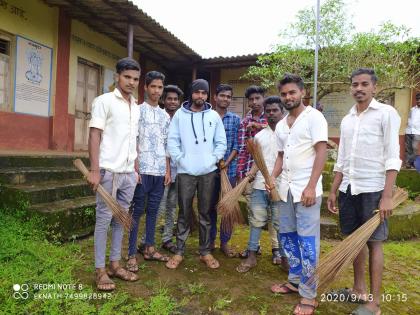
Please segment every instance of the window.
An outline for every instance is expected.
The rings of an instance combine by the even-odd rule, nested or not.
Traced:
[[[10,105],[10,63],[11,40],[0,32],[0,110],[5,111],[9,109]]]

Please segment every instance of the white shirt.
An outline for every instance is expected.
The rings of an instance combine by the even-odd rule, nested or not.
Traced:
[[[135,98],[131,95],[130,106],[116,87],[113,92],[103,94],[95,98],[92,104],[91,121],[90,119],[89,127],[102,130],[102,137],[100,145],[99,162],[99,167],[117,173],[134,172],[134,162],[137,157],[136,144],[136,140],[138,133],[139,111],[139,106],[135,103]]]
[[[406,129],[406,134],[420,135],[420,106],[415,105],[417,106],[412,107],[409,114],[408,121]]]
[[[282,119],[276,126],[277,143],[279,152],[284,152],[283,157],[283,166],[280,178],[280,189],[279,193],[282,200],[286,202],[287,200],[288,191],[290,190],[293,197],[293,202],[300,202],[302,193],[309,181],[316,155],[314,147],[316,143],[323,141],[328,142],[328,127],[327,122],[322,113],[308,105],[303,112],[297,118],[290,129],[287,123],[287,118],[289,114]],[[316,184],[316,197],[321,196],[323,192],[322,187],[322,174]]]
[[[139,168],[140,174],[143,174],[155,176],[164,176],[166,172],[166,157],[169,156],[166,151],[167,149],[167,140],[170,121],[170,116],[166,111],[158,106],[152,106],[145,101],[140,107],[139,130],[138,153],[139,151]]]
[[[367,109],[358,115],[356,105],[351,108],[349,113],[344,117],[341,123],[340,140],[337,161],[333,171],[343,173],[343,178],[339,190],[345,193],[349,184],[351,185],[351,192],[353,196],[362,193],[382,191],[385,183],[385,174],[387,170],[399,170],[401,166],[399,139],[400,118],[397,112],[392,106],[380,103],[373,98]]]
[[[273,170],[278,153],[277,146],[275,145],[277,141],[276,133],[268,126],[256,134],[255,139],[260,145],[261,149],[269,174],[271,174]],[[254,180],[252,186],[255,189],[261,190],[265,190],[265,180],[260,171],[258,171]],[[278,179],[276,185],[279,190],[280,179]]]

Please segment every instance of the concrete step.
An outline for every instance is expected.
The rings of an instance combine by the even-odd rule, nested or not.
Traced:
[[[49,239],[54,240],[65,241],[86,236],[93,233],[95,224],[95,196],[87,196],[89,197],[84,197],[45,203],[40,203],[29,207],[29,213],[36,213],[44,217],[47,225],[48,237]]]
[[[25,155],[7,156],[0,155],[0,169],[6,168],[35,167],[73,167],[73,160],[77,158],[81,158],[83,162],[87,165],[89,164],[89,159],[85,157],[71,156],[50,156],[46,155],[44,156],[40,155],[32,156]]]
[[[16,167],[12,168],[4,168],[0,169],[0,182],[13,185],[38,183],[48,181],[70,179],[80,179],[82,176],[80,172],[74,167]]]
[[[88,185],[86,181],[82,179],[66,179],[68,180],[54,181],[50,181],[32,184],[9,185],[8,188],[11,192],[15,194],[15,198],[20,198],[28,201],[31,206],[38,203],[42,203],[88,196],[93,195],[93,191]]]

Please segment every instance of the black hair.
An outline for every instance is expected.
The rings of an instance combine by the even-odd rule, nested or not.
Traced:
[[[420,93],[419,91],[416,95],[416,100],[420,99]]]
[[[293,83],[297,85],[300,90],[303,90],[304,88],[304,83],[303,78],[298,75],[289,73],[285,73],[281,79],[278,84],[278,89],[280,90],[282,86],[287,85],[285,84]]]
[[[163,84],[165,80],[165,75],[160,72],[156,71],[149,71],[145,76],[145,85],[147,86],[154,80],[161,80]]]
[[[276,104],[277,104],[281,111],[283,112],[283,106],[280,97],[276,96],[268,96],[268,97],[264,99],[264,109],[267,105]]]
[[[253,94],[256,93],[256,94],[260,94],[264,97],[265,89],[259,86],[253,85],[247,88],[245,92],[245,97],[248,98]]]
[[[353,71],[350,77],[350,83],[351,83],[353,78],[356,76],[364,74],[366,74],[370,75],[372,81],[375,85],[377,83],[378,79],[374,70],[370,68],[360,68],[358,69]]]
[[[127,70],[135,70],[140,71],[140,67],[139,63],[135,60],[129,57],[119,59],[116,65],[116,72],[119,74],[124,71]]]
[[[183,91],[176,85],[167,85],[166,87],[165,85],[162,96],[162,100],[165,100],[167,96],[168,93],[172,92],[177,94],[179,98],[183,96]]]
[[[225,91],[231,91],[233,95],[233,89],[231,85],[225,84],[219,84],[216,88],[216,92],[215,94],[217,95],[222,92]]]

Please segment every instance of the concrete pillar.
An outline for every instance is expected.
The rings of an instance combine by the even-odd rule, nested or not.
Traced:
[[[133,43],[134,29],[132,24],[128,24],[127,37],[127,53],[128,57],[133,58]]]

